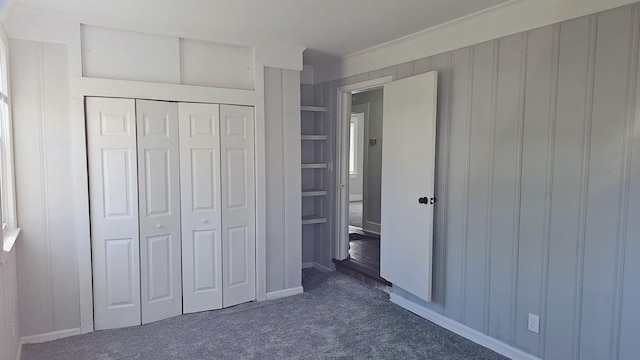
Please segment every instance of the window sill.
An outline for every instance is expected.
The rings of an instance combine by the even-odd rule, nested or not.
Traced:
[[[351,172],[349,176],[349,177],[353,179],[354,178],[358,178],[359,174],[356,172]]]
[[[12,250],[18,237],[20,233],[21,228],[15,228],[4,231],[3,248],[0,254],[0,265],[4,264],[6,259]]]

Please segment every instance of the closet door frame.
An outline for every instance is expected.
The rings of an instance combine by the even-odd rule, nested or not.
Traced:
[[[250,170],[253,177],[250,192],[253,198],[253,212],[251,235],[254,240],[252,245],[251,256],[254,260],[249,278],[251,297],[244,301],[262,301],[267,299],[266,288],[266,207],[262,199],[266,198],[266,186],[264,178],[255,175],[265,171],[266,166],[264,152],[265,146],[264,125],[264,105],[262,101],[245,101],[256,92],[242,90],[243,101],[238,101],[239,105],[228,105],[232,107],[242,107],[250,109],[253,132],[251,136],[252,140],[250,148],[253,164]],[[85,276],[81,281],[81,332],[88,332],[94,330],[94,323],[93,318],[95,314],[93,299],[93,279],[94,275],[91,271],[90,276]],[[81,261],[80,268],[93,269],[93,260]],[[88,94],[83,99],[96,98],[105,98],[101,91],[99,94]],[[79,255],[92,247],[87,242],[86,247],[80,246]],[[177,104],[183,102],[182,100],[166,99]],[[82,115],[83,126],[86,130],[86,117]],[[122,100],[136,101],[135,98],[118,98]],[[83,102],[82,111],[83,115],[86,110]],[[85,148],[88,160],[88,147]],[[203,104],[216,104],[214,103],[199,103]],[[237,96],[229,96],[233,98]]]

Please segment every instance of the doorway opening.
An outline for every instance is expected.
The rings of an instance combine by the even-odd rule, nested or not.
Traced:
[[[339,97],[342,101],[341,122],[337,153],[339,162],[338,169],[342,169],[338,205],[338,222],[336,252],[336,269],[372,285],[383,287],[392,285],[380,276],[380,224],[382,141],[382,120],[383,84],[392,80],[388,77],[353,85],[339,89]]]

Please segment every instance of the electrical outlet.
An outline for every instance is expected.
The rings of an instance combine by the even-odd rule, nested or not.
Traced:
[[[528,317],[528,330],[533,332],[535,333],[539,333],[539,316],[531,314],[529,314]]]

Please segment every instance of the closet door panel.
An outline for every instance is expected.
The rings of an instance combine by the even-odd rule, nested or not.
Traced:
[[[219,105],[209,104],[179,103],[180,140],[180,170],[181,186],[183,291],[184,311],[186,313],[222,308],[222,264],[220,162]]]
[[[255,288],[255,202],[254,185],[255,181],[254,158],[254,111],[252,107],[226,105],[220,105],[221,163],[223,171],[222,180],[222,240],[223,262],[223,308],[256,299]]]
[[[137,126],[139,194],[140,251],[142,318],[143,324],[182,314],[181,267],[180,214],[178,108],[176,103],[156,101],[136,100]]]
[[[89,162],[90,207],[92,250],[94,303],[94,325],[96,330],[137,325],[141,324],[138,201],[135,104],[133,99],[86,98],[87,141]]]

